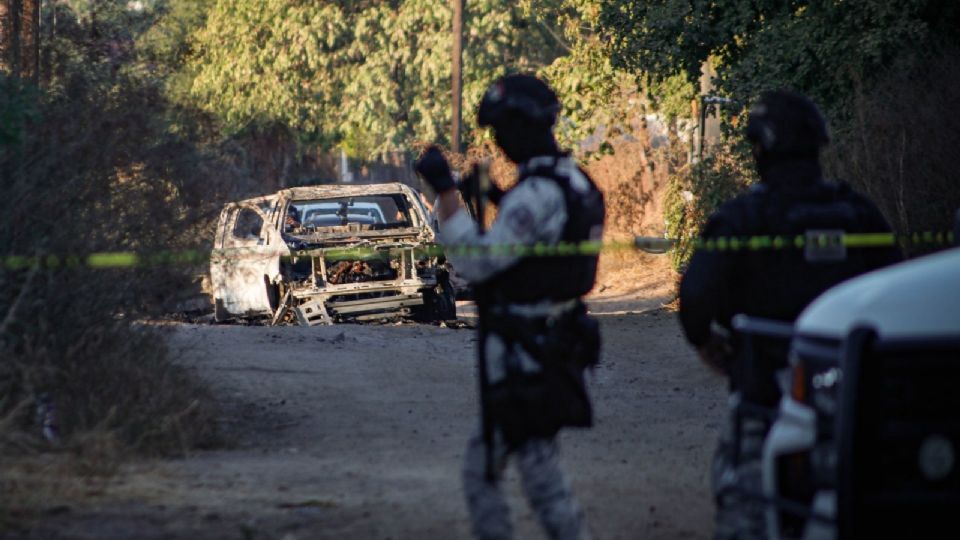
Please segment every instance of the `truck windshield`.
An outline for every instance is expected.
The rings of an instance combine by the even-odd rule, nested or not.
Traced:
[[[382,195],[342,197],[314,200],[293,201],[287,206],[284,224],[284,231],[293,234],[303,234],[317,231],[322,232],[337,232],[341,230],[380,230],[412,227],[413,223],[411,214],[412,210],[404,194],[388,194]]]

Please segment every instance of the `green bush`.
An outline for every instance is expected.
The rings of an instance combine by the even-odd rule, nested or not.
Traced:
[[[163,332],[143,321],[170,308],[169,300],[192,279],[195,268],[162,266],[103,270],[66,262],[96,251],[133,251],[145,253],[201,247],[210,235],[195,235],[210,219],[218,191],[210,163],[196,143],[175,130],[169,120],[174,114],[158,82],[130,67],[129,58],[116,57],[103,43],[118,39],[101,19],[102,42],[91,38],[88,30],[67,24],[61,16],[57,37],[46,45],[43,84],[40,88],[0,75],[0,117],[5,121],[0,140],[0,453],[50,450],[34,414],[35,401],[47,394],[59,412],[60,448],[78,449],[89,433],[107,433],[124,450],[154,455],[178,455],[192,447],[213,442],[213,405],[202,384],[174,362],[165,348]],[[10,257],[38,258],[43,264],[9,265]]]
[[[683,169],[670,177],[665,198],[665,218],[668,236],[677,239],[678,243],[671,253],[674,268],[682,272],[691,256],[702,227],[711,214],[724,202],[734,197],[755,181],[757,176],[752,168],[752,162],[740,148],[727,144],[717,148],[715,152],[697,163]]]

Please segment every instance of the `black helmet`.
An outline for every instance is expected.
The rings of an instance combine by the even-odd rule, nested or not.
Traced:
[[[763,93],[749,115],[746,128],[746,138],[752,142],[759,144],[765,153],[771,158],[816,157],[820,148],[830,142],[826,122],[815,104],[808,98],[800,94],[788,91],[771,91]]]
[[[502,77],[492,84],[484,95],[478,110],[478,125],[483,126],[494,126],[510,115],[520,115],[535,124],[550,128],[555,121],[560,108],[557,96],[547,84],[532,75],[517,74]]]

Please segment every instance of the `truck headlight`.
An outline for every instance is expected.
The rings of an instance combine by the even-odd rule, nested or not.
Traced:
[[[836,414],[839,386],[842,380],[842,371],[836,366],[827,367],[814,365],[801,357],[795,357],[791,373],[790,395],[794,400],[811,406],[819,413],[832,417]]]
[[[842,371],[837,367],[832,367],[824,371],[814,374],[811,380],[811,400],[814,407],[818,411],[831,417],[836,415],[838,408],[839,388],[842,377]]]

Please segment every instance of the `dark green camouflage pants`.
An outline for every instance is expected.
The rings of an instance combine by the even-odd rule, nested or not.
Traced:
[[[716,507],[714,540],[749,540],[767,538],[763,503],[757,498],[762,488],[761,467],[762,447],[768,427],[765,421],[747,416],[740,421],[740,434],[739,453],[735,450],[734,434],[736,426],[734,411],[738,400],[732,396],[730,406],[731,410],[723,427],[712,465],[712,486]]]

